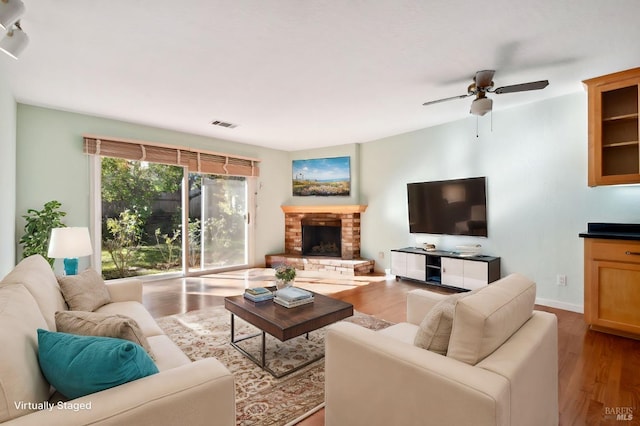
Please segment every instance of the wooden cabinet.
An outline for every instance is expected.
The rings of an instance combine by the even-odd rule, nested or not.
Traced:
[[[407,278],[425,282],[435,285],[441,285],[468,290],[472,290],[486,285],[500,278],[500,258],[489,256],[483,256],[463,257],[455,253],[442,251],[430,252],[415,248],[404,248],[391,251],[391,273],[398,278]]]
[[[640,183],[639,103],[640,81],[640,67],[583,81],[588,93],[588,136],[589,140],[588,151],[588,186]]]
[[[640,337],[640,241],[608,239],[585,238],[584,242],[585,248],[585,320],[593,329],[618,334]]]

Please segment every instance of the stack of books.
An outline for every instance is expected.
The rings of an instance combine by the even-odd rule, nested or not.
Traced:
[[[312,293],[308,291],[295,287],[290,287],[283,289],[279,290],[275,293],[274,302],[285,307],[290,308],[307,304],[313,302],[314,298]]]
[[[251,288],[245,289],[244,296],[245,298],[254,302],[260,302],[274,299],[274,295],[269,289],[262,287],[257,287],[255,288]]]

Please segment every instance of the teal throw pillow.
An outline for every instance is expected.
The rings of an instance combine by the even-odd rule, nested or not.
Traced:
[[[158,369],[145,350],[139,345],[127,340],[107,337],[84,336],[38,329],[38,351],[40,368],[51,385],[67,398],[72,399],[113,387],[157,373]]]

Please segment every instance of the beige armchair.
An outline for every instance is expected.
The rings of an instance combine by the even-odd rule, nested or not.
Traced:
[[[407,300],[407,321],[377,332],[344,321],[331,326],[326,337],[326,401],[325,422],[326,426],[349,425],[525,425],[537,426],[558,424],[557,320],[553,314],[533,310],[536,283],[514,273],[454,303],[452,328],[445,356],[414,345],[414,340],[427,313],[448,296],[422,290],[410,291]]]

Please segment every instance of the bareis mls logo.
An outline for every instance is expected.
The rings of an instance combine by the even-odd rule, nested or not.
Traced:
[[[629,421],[633,420],[633,407],[604,407],[604,419],[606,420]]]

